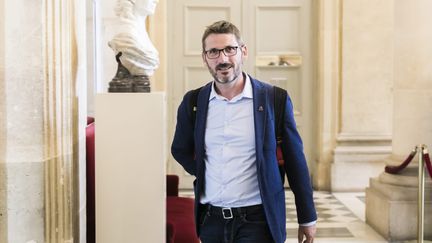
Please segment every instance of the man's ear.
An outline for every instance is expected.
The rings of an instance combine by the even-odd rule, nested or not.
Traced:
[[[204,64],[208,67],[208,63],[207,62],[205,53],[202,53],[202,59]]]
[[[248,54],[248,50],[246,45],[245,44],[241,47],[240,47],[242,51],[242,60],[247,60]]]

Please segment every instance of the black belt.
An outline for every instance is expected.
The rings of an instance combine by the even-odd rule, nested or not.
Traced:
[[[202,206],[202,210],[204,210],[211,215],[220,216],[224,218],[225,219],[232,219],[233,217],[237,217],[259,210],[263,210],[263,208],[262,204],[243,207],[231,207],[233,208],[227,207],[219,207],[208,204],[204,204],[206,205],[200,205]]]

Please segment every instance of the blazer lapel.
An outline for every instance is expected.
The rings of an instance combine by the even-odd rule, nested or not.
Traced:
[[[254,118],[255,128],[256,150],[258,154],[263,148],[263,144],[265,132],[267,113],[266,109],[268,108],[266,100],[267,95],[263,86],[257,81],[250,77],[251,83],[252,83],[254,107]]]
[[[197,108],[195,128],[194,132],[195,148],[195,153],[197,162],[196,167],[197,165],[197,172],[196,179],[197,177],[196,190],[198,198],[202,191],[203,192],[205,183],[204,178],[204,172],[205,164],[203,159],[205,151],[204,143],[205,139],[205,132],[207,117],[209,98],[211,87],[212,82],[203,87],[199,93],[197,101]]]
[[[195,152],[202,156],[204,151],[204,145],[205,131],[207,116],[209,97],[211,89],[212,82],[210,82],[210,83],[204,86],[201,90],[198,96],[197,103],[196,123],[195,132],[195,144],[196,150]]]

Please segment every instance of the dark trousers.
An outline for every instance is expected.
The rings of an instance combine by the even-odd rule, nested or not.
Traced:
[[[200,205],[200,220],[199,224],[200,228],[200,239],[202,243],[274,243],[267,223],[262,205],[258,205],[239,208],[229,208],[229,209],[211,206],[212,205]]]

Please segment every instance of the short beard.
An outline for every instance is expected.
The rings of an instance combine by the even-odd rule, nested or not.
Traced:
[[[225,84],[230,83],[237,79],[239,75],[238,74],[236,75],[230,80],[222,80],[217,78],[216,75],[213,75],[214,78],[216,82],[220,83],[221,84]]]
[[[230,83],[234,81],[238,78],[241,73],[242,72],[237,72],[239,68],[237,65],[236,71],[235,69],[233,73],[234,77],[231,79],[223,80],[218,78],[217,75],[217,73],[218,69],[228,67],[226,66],[231,66],[229,67],[234,68],[234,66],[227,63],[222,63],[224,64],[219,64],[219,65],[215,67],[215,71],[213,71],[210,67],[209,70],[215,81],[221,84],[225,84]]]

